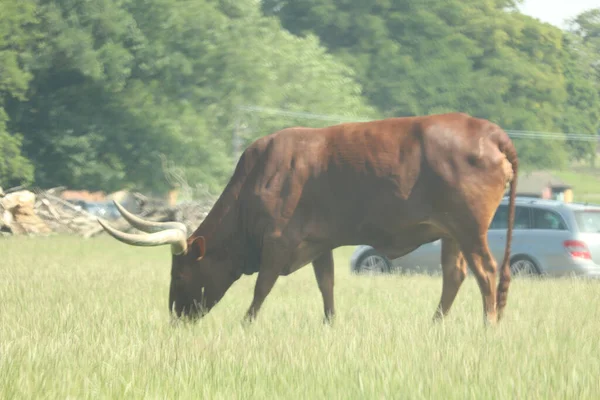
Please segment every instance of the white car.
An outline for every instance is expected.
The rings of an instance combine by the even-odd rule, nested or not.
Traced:
[[[516,275],[521,274],[559,276],[575,275],[596,278],[600,278],[600,206],[523,197],[517,197],[510,264],[512,273]],[[351,270],[356,273],[386,273],[395,270],[401,272],[435,274],[441,273],[441,239],[421,246],[412,252],[394,260],[390,260],[370,246],[364,245],[358,246],[352,255],[350,261]],[[502,262],[505,248],[508,206],[508,198],[505,197],[498,208],[488,230],[488,241],[490,249],[498,264]]]

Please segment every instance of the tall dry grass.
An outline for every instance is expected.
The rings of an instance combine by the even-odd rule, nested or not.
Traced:
[[[169,324],[167,301],[170,256],[167,248],[134,249],[105,237],[87,241],[58,237],[43,239],[0,239],[0,399],[74,398],[225,399],[417,399],[421,398],[464,399],[600,399],[600,283],[574,280],[513,280],[505,319],[494,329],[483,328],[481,298],[473,277],[466,279],[448,319],[440,325],[430,321],[441,292],[440,277],[410,276],[354,276],[349,273],[348,258],[352,248],[336,250],[336,304],[338,317],[333,328],[323,325],[320,295],[310,265],[290,276],[279,279],[254,325],[244,327],[240,320],[250,304],[255,277],[244,277],[231,288],[221,303],[198,324],[173,327]]]

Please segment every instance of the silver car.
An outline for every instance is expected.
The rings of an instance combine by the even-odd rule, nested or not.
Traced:
[[[600,206],[523,197],[517,197],[510,264],[512,273],[516,275],[580,276],[600,278]],[[441,239],[431,243],[425,244],[412,252],[394,260],[390,260],[370,246],[362,245],[357,247],[350,259],[350,265],[353,272],[358,273],[368,272],[384,273],[396,270],[401,272],[435,274],[441,273]],[[499,265],[502,261],[505,249],[508,207],[508,198],[504,197],[490,225],[488,233],[488,244]]]

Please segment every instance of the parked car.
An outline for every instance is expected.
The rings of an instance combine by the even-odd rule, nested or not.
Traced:
[[[573,275],[600,278],[600,206],[523,197],[517,197],[510,264],[513,275],[535,275],[564,276]],[[356,248],[350,259],[351,270],[356,273],[385,273],[396,270],[401,272],[435,274],[441,273],[441,239],[421,246],[412,252],[396,259],[390,260],[370,246],[362,245]],[[508,198],[504,197],[490,225],[488,233],[488,242],[490,249],[498,264],[502,262],[505,248],[508,206]]]
[[[95,216],[107,219],[117,219],[121,216],[115,205],[110,201],[103,201],[97,202],[81,200],[68,200],[80,209],[85,211]]]

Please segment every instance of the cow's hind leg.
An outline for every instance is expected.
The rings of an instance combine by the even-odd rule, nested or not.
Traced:
[[[466,276],[466,261],[461,252],[459,244],[454,238],[448,237],[442,239],[442,245],[441,260],[443,275],[443,287],[440,301],[433,318],[436,321],[443,319],[448,313],[461,286]]]
[[[324,253],[323,253],[312,262],[317,282],[323,298],[325,318],[325,323],[331,323],[335,315],[334,300],[334,296],[333,292],[334,288],[334,267],[333,252],[330,250]]]
[[[487,236],[483,233],[475,240],[464,241],[461,247],[465,258],[470,268],[475,276],[482,295],[484,315],[484,322],[493,325],[497,322],[496,297],[496,284],[497,264],[490,251],[487,242]]]

